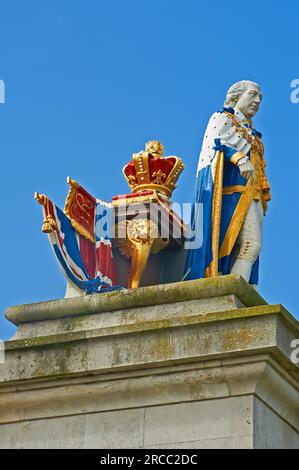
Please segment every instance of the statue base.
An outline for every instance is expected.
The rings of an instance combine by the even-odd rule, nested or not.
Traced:
[[[6,313],[7,318],[19,327],[15,336],[5,344],[6,363],[0,365],[0,448],[7,448],[295,448],[299,448],[299,367],[291,361],[291,341],[299,336],[299,323],[280,305],[269,305],[240,276],[231,276],[146,287],[132,290],[10,307]]]

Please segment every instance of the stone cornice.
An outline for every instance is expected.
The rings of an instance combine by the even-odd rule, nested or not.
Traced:
[[[244,358],[237,357],[191,364],[171,365],[154,369],[135,370],[95,376],[71,378],[49,382],[29,382],[21,384],[17,388],[7,387],[0,389],[0,424],[15,422],[107,411],[195,401],[217,399],[247,395],[255,395],[283,419],[298,431],[299,413],[298,407],[299,387],[295,387],[294,381],[286,381],[286,374],[280,375],[278,363],[267,354]]]
[[[121,309],[129,309],[147,306],[151,306],[197,299],[211,298],[228,295],[235,295],[246,306],[266,305],[266,301],[240,276],[236,275],[228,275],[214,278],[204,279],[152,286],[103,294],[98,294],[77,298],[57,300],[20,305],[8,308],[5,313],[6,318],[16,325],[36,321],[42,321],[68,317],[73,317],[85,315],[89,315],[102,312],[110,312]]]

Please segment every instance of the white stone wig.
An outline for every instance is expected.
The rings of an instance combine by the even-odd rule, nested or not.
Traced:
[[[247,80],[244,80],[237,82],[230,87],[227,93],[226,99],[223,106],[227,107],[234,106],[240,97],[248,88],[253,86],[257,88],[260,92],[260,86],[256,83],[252,81]]]

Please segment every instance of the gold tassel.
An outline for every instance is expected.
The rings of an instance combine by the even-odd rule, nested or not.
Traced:
[[[54,229],[55,231],[56,225],[56,224],[53,218],[49,217],[46,217],[43,223],[42,228],[42,232],[47,233],[52,233]]]
[[[44,209],[46,216],[43,222],[42,228],[41,229],[43,233],[49,233],[54,232],[52,231],[56,229],[56,223],[49,213],[49,201],[46,195],[45,194],[41,194],[41,195],[37,192],[35,192],[34,195],[35,200],[41,205],[44,206]]]

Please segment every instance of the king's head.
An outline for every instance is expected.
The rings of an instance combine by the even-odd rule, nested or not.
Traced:
[[[237,82],[230,87],[227,93],[226,99],[224,103],[224,107],[231,107],[239,109],[247,118],[251,119],[258,111],[262,100],[262,96],[260,87],[257,83],[247,80],[243,80],[238,82]]]

